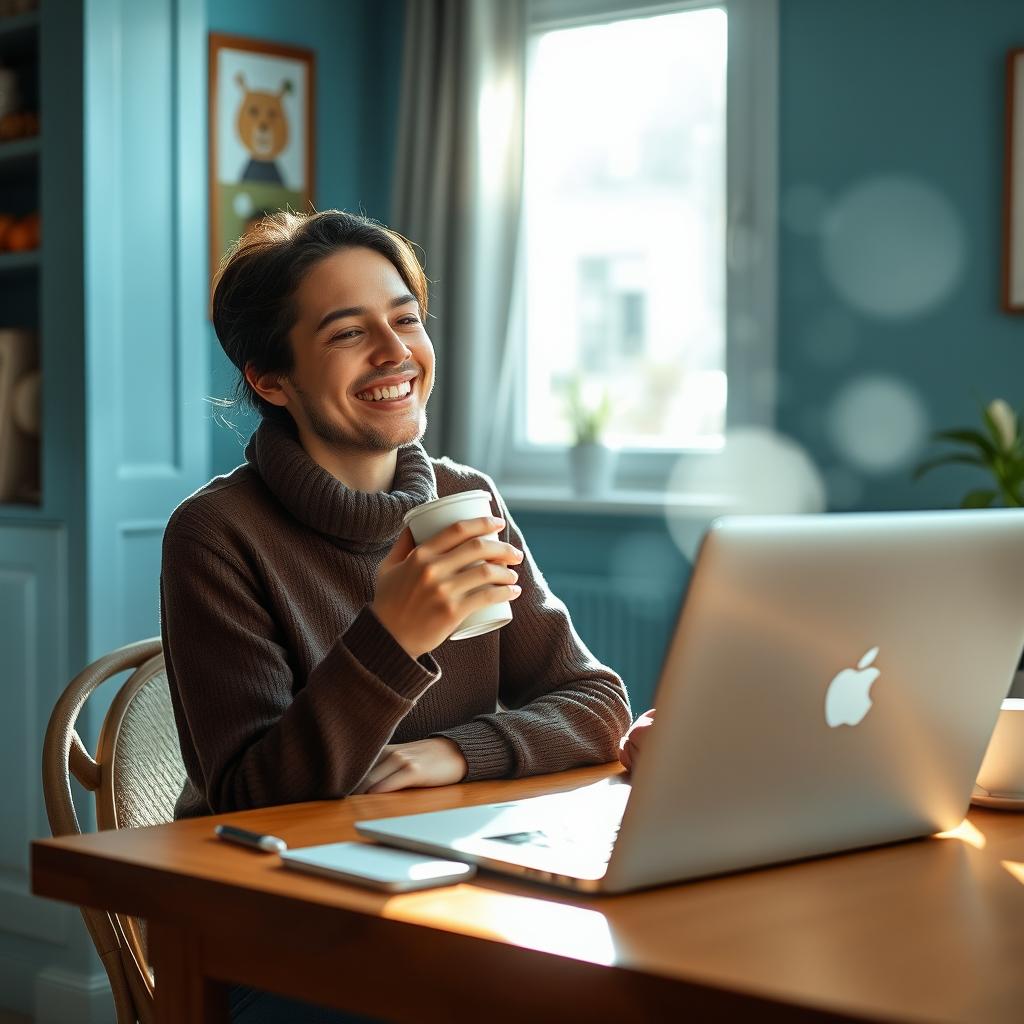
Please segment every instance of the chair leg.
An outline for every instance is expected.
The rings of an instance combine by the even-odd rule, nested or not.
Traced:
[[[138,1018],[121,959],[120,951],[109,915],[89,908],[80,908],[88,930],[109,979],[113,996],[118,1024],[137,1024]]]

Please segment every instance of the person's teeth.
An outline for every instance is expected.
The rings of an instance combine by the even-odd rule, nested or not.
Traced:
[[[407,381],[397,385],[384,388],[374,388],[358,394],[357,398],[369,401],[378,401],[384,399],[395,399],[404,397],[410,393],[412,389],[411,382]]]

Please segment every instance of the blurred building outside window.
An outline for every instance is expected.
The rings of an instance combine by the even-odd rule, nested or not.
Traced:
[[[730,47],[743,45],[748,2],[613,5],[609,0],[533,0],[534,19],[528,58],[522,236],[513,348],[516,370],[508,404],[502,476],[512,482],[556,477],[565,448],[574,442],[564,396],[574,376],[593,405],[606,390],[614,405],[605,440],[622,450],[620,478],[639,486],[658,484],[681,452],[719,450],[728,423],[764,419],[745,399],[749,386],[734,396],[730,374],[769,360],[770,333],[749,330],[753,308],[746,312],[745,348],[762,346],[759,357],[729,358],[738,311],[728,300],[739,275],[763,270],[730,258],[750,231],[740,216],[759,168],[728,166],[741,155],[729,150],[757,82],[744,82]]]

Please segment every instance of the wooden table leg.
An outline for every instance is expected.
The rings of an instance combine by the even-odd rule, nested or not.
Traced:
[[[157,1024],[228,1024],[227,984],[204,975],[202,956],[203,938],[195,932],[150,921],[148,929],[149,954],[155,976],[154,997]]]

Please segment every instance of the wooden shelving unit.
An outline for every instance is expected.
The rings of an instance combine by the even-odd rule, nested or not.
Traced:
[[[26,360],[41,357],[40,316],[40,291],[43,264],[41,248],[15,251],[0,250],[0,328],[23,328],[34,332],[31,357],[21,353],[5,375],[0,365],[0,468],[0,516],[22,513],[35,507],[24,499],[26,492],[37,494],[41,473],[41,446],[38,438],[32,438],[15,426],[11,411],[15,375],[21,377],[38,363]],[[35,136],[0,139],[0,213],[21,217],[41,207],[42,138]],[[40,14],[36,11],[0,18],[0,67],[15,70],[26,109],[39,110]],[[19,482],[17,494],[12,493],[10,483],[5,487],[5,480]]]
[[[37,36],[40,20],[39,11],[32,11],[21,14],[8,16],[0,18],[0,59],[9,53],[22,51],[33,44]]]
[[[42,261],[42,253],[40,249],[21,252],[0,252],[0,274],[21,274],[38,271]]]
[[[29,138],[5,141],[0,141],[0,175],[9,174],[15,171],[37,169],[41,143],[39,136]]]

